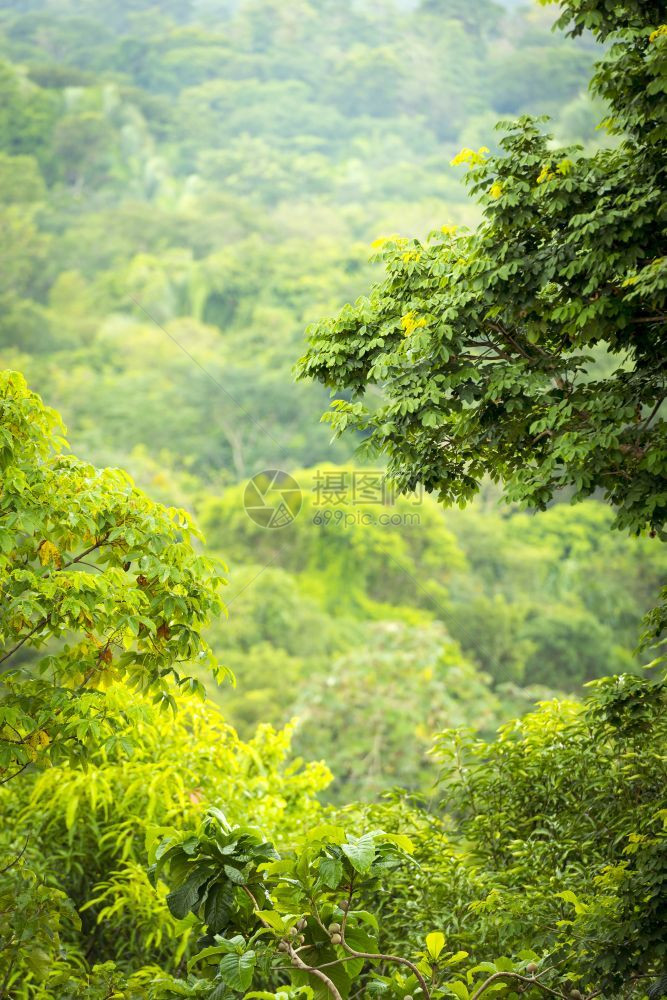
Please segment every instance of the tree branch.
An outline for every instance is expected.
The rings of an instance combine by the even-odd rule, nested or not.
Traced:
[[[26,850],[30,839],[29,835],[22,849],[16,857],[7,865],[0,870],[0,875],[4,874],[12,867],[19,862]]]
[[[24,643],[30,639],[34,634],[48,622],[48,616],[41,619],[17,644],[0,658],[0,665],[9,658],[22,647]],[[105,544],[108,538],[107,534],[77,556],[67,562],[57,569],[58,573],[73,565],[82,562],[86,556],[100,547]]]
[[[343,1000],[337,988],[331,979],[323,972],[318,968],[310,966],[303,962],[291,944],[287,941],[288,947],[288,951],[293,963],[296,967],[313,975],[324,983],[334,1000]]]
[[[469,1000],[478,1000],[487,989],[495,982],[504,979],[515,980],[527,986],[535,986],[545,992],[562,1000],[567,1000],[564,994],[558,991],[552,989],[539,982],[538,978],[525,976],[512,972],[504,972],[502,971],[492,974],[475,992]]]

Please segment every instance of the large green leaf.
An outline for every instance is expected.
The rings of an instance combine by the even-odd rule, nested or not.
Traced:
[[[328,858],[323,858],[319,865],[319,878],[322,884],[331,889],[336,889],[342,880],[343,872],[342,864],[338,859]]]
[[[469,1000],[469,992],[465,984],[459,981],[452,981],[445,984],[447,989],[448,989],[460,1000]]]
[[[252,981],[256,963],[256,956],[254,951],[250,950],[240,954],[227,954],[221,961],[219,967],[219,975],[223,982],[233,989],[244,992],[248,989]]]
[[[426,937],[426,946],[428,954],[433,960],[437,960],[445,944],[445,936],[440,932],[431,932]]]
[[[200,890],[209,877],[209,870],[195,872],[177,889],[169,893],[167,897],[167,903],[172,915],[179,919],[183,919],[197,903],[200,897]]]
[[[375,856],[375,840],[372,835],[366,834],[359,838],[349,838],[349,842],[341,846],[342,851],[348,859],[355,870],[361,874],[365,874],[369,872]]]
[[[232,894],[226,886],[222,885],[215,885],[210,892],[205,905],[204,914],[204,919],[210,933],[218,933],[226,927],[229,921],[231,913]]]

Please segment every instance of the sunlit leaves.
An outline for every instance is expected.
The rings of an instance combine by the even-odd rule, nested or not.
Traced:
[[[124,721],[106,712],[104,691],[115,681],[123,680],[142,691],[152,691],[157,704],[174,709],[174,685],[202,688],[198,681],[182,675],[183,665],[205,664],[215,671],[218,667],[200,631],[210,617],[223,611],[217,591],[222,581],[217,568],[193,547],[197,534],[187,513],[153,503],[119,470],[99,470],[63,452],[59,420],[27,387],[21,375],[6,371],[0,378],[0,426],[4,475],[0,507],[4,527],[0,552],[0,633],[5,690],[0,706],[4,713],[0,735],[0,768],[5,776],[34,760],[83,759],[101,741],[113,746],[114,733]]]
[[[445,936],[440,932],[432,932],[427,935],[425,941],[428,954],[432,959],[437,960],[445,945]]]

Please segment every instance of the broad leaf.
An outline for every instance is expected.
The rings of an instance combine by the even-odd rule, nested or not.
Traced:
[[[350,862],[353,868],[361,874],[365,874],[369,872],[375,856],[375,838],[371,835],[367,834],[357,839],[355,838],[350,838],[348,843],[341,845],[341,849]]]
[[[222,981],[235,990],[245,992],[251,984],[256,964],[256,956],[254,951],[247,951],[241,954],[227,954],[221,961],[219,967],[219,974]]]

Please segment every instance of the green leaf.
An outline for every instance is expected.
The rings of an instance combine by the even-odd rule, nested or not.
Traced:
[[[395,845],[408,854],[412,854],[414,851],[414,845],[411,839],[407,835],[401,834],[384,834],[383,839],[387,842]]]
[[[207,926],[210,933],[218,933],[223,930],[229,922],[231,911],[232,895],[227,891],[227,887],[219,884],[212,888],[206,901],[204,912],[204,921]]]
[[[469,953],[466,951],[458,951],[446,960],[445,965],[450,966],[457,964],[469,957]]]
[[[343,876],[343,867],[340,860],[331,858],[323,858],[320,862],[318,871],[320,880],[322,884],[333,890],[337,888],[341,881]]]
[[[324,843],[343,844],[345,841],[345,832],[341,827],[331,824],[321,824],[312,828],[306,835],[305,839],[307,843],[311,843],[319,841]]]
[[[459,981],[452,981],[445,984],[445,987],[451,992],[460,1000],[469,1000],[469,992],[465,984]]]
[[[257,911],[257,914],[262,921],[267,924],[273,929],[279,932],[284,932],[288,926],[285,921],[277,911],[273,910],[263,910],[261,911]]]
[[[341,845],[341,849],[354,869],[361,874],[365,874],[369,872],[375,856],[375,839],[371,834],[366,834],[359,838],[352,838],[348,836],[348,843]]]
[[[67,831],[71,831],[74,825],[79,801],[77,796],[72,796],[68,801],[65,814],[65,823]]]
[[[256,964],[256,956],[254,951],[250,950],[240,954],[228,954],[221,961],[218,969],[221,980],[234,990],[245,992],[251,984]]]
[[[198,871],[194,873],[177,889],[169,893],[167,897],[167,904],[172,915],[178,919],[183,919],[196,905],[200,896],[200,888],[208,880],[209,872]]]
[[[235,885],[244,885],[247,880],[245,874],[240,870],[230,865],[223,865],[223,870],[228,879]]]
[[[445,944],[445,937],[443,933],[439,932],[432,932],[427,935],[426,940],[426,946],[428,954],[433,960],[437,960]]]

